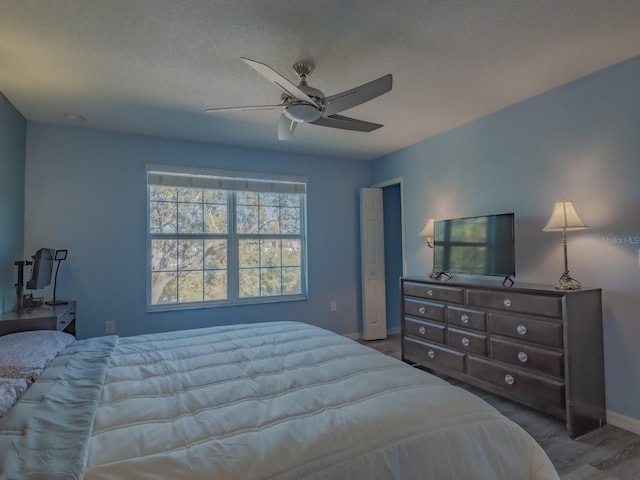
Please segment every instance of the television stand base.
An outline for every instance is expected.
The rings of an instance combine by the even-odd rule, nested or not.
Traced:
[[[502,283],[503,286],[507,287],[511,287],[514,285],[514,281],[512,280],[510,276],[506,276],[508,277],[505,277]]]

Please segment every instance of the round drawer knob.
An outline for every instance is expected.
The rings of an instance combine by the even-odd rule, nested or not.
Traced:
[[[461,321],[466,324],[469,322],[469,316],[467,314],[463,314],[461,317]]]
[[[432,359],[435,358],[435,352],[433,350],[429,350],[427,353],[428,357]]]
[[[433,295],[433,291],[431,290],[427,290],[427,294],[428,296],[432,296]]]
[[[515,380],[513,376],[509,374],[508,374],[504,376],[505,383],[507,383],[509,385],[513,385],[515,382]]]
[[[468,347],[470,344],[470,342],[468,338],[467,337],[463,337],[461,340],[461,342],[464,347]]]
[[[527,362],[528,360],[528,355],[524,352],[519,352],[518,355],[518,359],[523,363]]]
[[[426,310],[425,307],[420,307],[418,310],[420,314],[425,314]]]
[[[517,327],[517,331],[520,335],[524,335],[527,333],[527,329],[525,325],[519,324]]]
[[[426,328],[424,326],[420,326],[419,328],[419,332],[422,336],[423,335],[426,333]]]
[[[512,303],[510,299],[506,298],[503,301],[504,306],[508,308],[509,307],[510,307]]]

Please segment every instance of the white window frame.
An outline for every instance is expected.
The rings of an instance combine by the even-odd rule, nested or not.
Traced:
[[[306,300],[308,296],[307,265],[306,194],[307,178],[294,176],[273,175],[201,168],[189,168],[152,164],[146,164],[146,206],[147,214],[145,230],[147,238],[146,295],[147,311],[156,311],[179,310],[224,306]],[[229,191],[228,214],[228,232],[224,235],[216,234],[215,237],[227,237],[227,299],[221,300],[158,304],[152,304],[152,240],[159,238],[212,238],[207,234],[193,234],[179,233],[163,234],[151,233],[150,185],[159,185],[210,188],[215,188]],[[241,298],[239,290],[239,274],[240,270],[238,246],[241,239],[253,238],[274,239],[284,239],[293,237],[299,238],[301,245],[300,257],[301,267],[301,292],[297,294],[283,294]],[[275,234],[237,234],[236,229],[236,207],[234,191],[268,192],[285,193],[302,193],[301,218],[301,231],[299,235]]]

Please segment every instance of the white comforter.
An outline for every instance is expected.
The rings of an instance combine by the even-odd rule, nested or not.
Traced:
[[[84,472],[86,480],[145,479],[408,479],[442,479],[515,480],[558,478],[545,453],[528,434],[479,398],[426,373],[338,335],[302,323],[285,322],[222,327],[125,338],[120,338],[109,367],[92,429]]]
[[[207,479],[331,479],[542,480],[558,478],[546,455],[530,436],[482,400],[439,379],[331,332],[299,323],[286,322],[222,327],[125,338],[110,336],[77,341],[63,349],[0,422],[0,479],[76,480]]]

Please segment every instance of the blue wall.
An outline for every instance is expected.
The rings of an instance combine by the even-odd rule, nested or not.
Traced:
[[[8,101],[0,92],[0,314],[8,311],[15,307],[16,300],[15,285],[17,278],[17,269],[14,265],[14,261],[23,259],[24,203],[25,175],[25,151],[27,122],[22,116]]]
[[[41,247],[69,249],[69,253],[59,272],[57,297],[78,299],[78,336],[82,338],[104,334],[104,321],[115,320],[116,334],[129,335],[230,323],[284,320],[301,320],[342,333],[359,332],[360,304],[359,233],[358,188],[370,185],[370,163],[324,157],[284,154],[77,128],[59,127],[29,122],[27,130],[25,228],[25,251],[33,252]],[[308,178],[308,257],[309,299],[305,301],[201,309],[178,312],[146,313],[146,180],[145,167],[147,163],[178,165],[303,176]],[[330,312],[331,300],[337,301],[337,312]],[[48,289],[41,293],[50,298],[52,292]]]
[[[635,430],[640,429],[640,323],[637,318],[640,307],[640,129],[640,56],[374,161],[372,177],[374,183],[398,177],[404,177],[408,271],[409,275],[425,275],[432,267],[431,251],[418,235],[428,217],[448,218],[515,211],[516,219],[516,281],[553,284],[563,271],[563,257],[560,233],[542,231],[556,201],[565,198],[573,201],[577,211],[591,229],[568,234],[569,266],[572,275],[585,285],[603,288],[606,386],[607,405],[610,421],[635,420]]]

